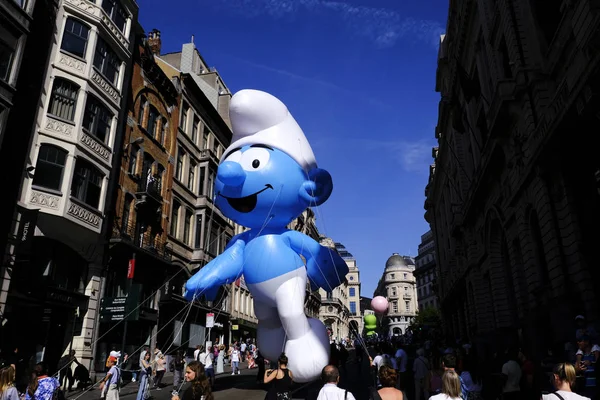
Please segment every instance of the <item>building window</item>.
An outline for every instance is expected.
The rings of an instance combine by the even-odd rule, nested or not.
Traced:
[[[102,7],[103,9],[121,32],[125,32],[126,25],[128,16],[126,12],[118,0],[102,0]]]
[[[182,181],[183,167],[183,163],[185,155],[185,153],[180,149],[179,149],[177,157],[176,172],[176,178],[180,181]]]
[[[78,93],[79,87],[75,84],[69,81],[63,79],[57,78],[54,82],[49,107],[49,113],[54,116],[69,121],[73,121],[74,117]]]
[[[328,306],[327,310],[328,310],[329,313],[333,312],[333,307],[332,306]]]
[[[208,248],[208,252],[214,256],[218,255],[219,250],[220,246],[219,241],[220,236],[218,227],[215,223],[211,226],[210,233],[210,242]]]
[[[203,129],[203,140],[202,147],[203,149],[207,149],[210,147],[208,146],[209,140],[209,135],[210,131],[208,127],[205,125]]]
[[[166,118],[162,118],[161,123],[160,129],[158,133],[158,137],[157,139],[160,144],[164,146],[166,137],[167,135],[168,122]]]
[[[94,97],[90,95],[87,100],[83,122],[83,128],[89,133],[98,138],[101,142],[105,143],[110,134],[111,123],[113,116],[107,108],[103,105]]]
[[[404,279],[407,279],[407,273],[404,273],[403,276]]]
[[[200,121],[196,118],[194,118],[192,129],[192,136],[191,138],[193,143],[196,144],[197,144],[198,136],[198,129]]]
[[[408,301],[405,302],[405,307],[406,311],[410,311],[410,302]]]
[[[393,301],[392,304],[392,312],[397,313],[398,311],[398,303],[397,301]]]
[[[224,251],[227,247],[232,238],[230,235],[225,235],[223,246],[223,250],[221,251]]]
[[[184,102],[183,104],[181,117],[180,124],[181,130],[187,133],[187,125],[188,113],[189,109],[187,104]]]
[[[146,109],[147,101],[145,97],[143,95],[140,100],[140,104],[138,118],[138,124],[142,126],[143,126],[145,110]]]
[[[326,296],[328,300],[333,300],[333,293],[330,291],[328,291]]]
[[[197,249],[201,248],[201,242],[202,222],[202,215],[197,213],[196,218],[195,236],[195,240],[194,247]]]
[[[131,214],[131,207],[133,199],[131,195],[126,195],[124,205],[122,221],[122,226],[121,228],[123,233],[127,233],[130,232],[129,226],[132,224],[130,224]]]
[[[394,279],[395,278],[395,274],[390,274],[390,279]]]
[[[81,201],[94,208],[98,208],[101,193],[102,183],[102,175],[99,170],[90,163],[79,157],[76,162],[74,179],[73,180],[71,191],[71,195]]]
[[[408,287],[406,285],[404,288],[405,293],[409,292],[408,291]]]
[[[171,216],[170,233],[172,236],[177,237],[178,218],[181,205],[176,199],[173,203],[173,206]]]
[[[184,225],[184,237],[183,239],[186,244],[191,244],[191,224],[193,216],[193,212],[191,210],[187,209],[186,209]]]
[[[137,167],[138,155],[140,150],[137,146],[133,146],[131,149],[130,157],[129,162],[129,173],[132,175],[136,175],[137,171]]]
[[[200,170],[199,189],[199,193],[201,196],[205,195],[205,185],[206,173],[206,169],[205,167],[201,167]]]
[[[349,288],[349,295],[350,297],[354,297],[355,295],[355,288]]]
[[[208,185],[207,190],[209,199],[213,200],[214,182],[214,173],[211,172],[209,175],[208,180]]]
[[[8,81],[10,74],[13,56],[13,49],[6,44],[0,40],[0,80]]]
[[[397,292],[395,287],[393,287],[392,290],[392,296],[397,296]]]
[[[197,166],[196,162],[190,159],[189,165],[188,178],[188,188],[192,191],[194,191],[195,175],[196,166]]]
[[[154,138],[157,134],[158,122],[160,118],[160,116],[157,110],[154,106],[150,105],[149,110],[148,121],[146,129],[149,134]]]
[[[86,48],[89,35],[89,27],[74,18],[69,17],[66,22],[61,45],[61,49],[80,58],[85,58]]]
[[[96,49],[94,61],[94,67],[112,84],[116,86],[118,82],[120,66],[121,62],[115,53],[102,38],[99,37]]]
[[[356,313],[356,302],[352,301],[351,303],[350,301],[350,311],[351,315],[356,315],[357,311]]]
[[[63,173],[66,161],[67,151],[51,145],[45,144],[41,144],[39,152],[32,184],[36,186],[60,191],[62,182]]]

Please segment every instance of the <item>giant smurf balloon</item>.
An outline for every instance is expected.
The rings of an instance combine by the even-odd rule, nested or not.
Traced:
[[[305,291],[308,277],[313,288],[321,287],[330,292],[343,281],[348,271],[347,265],[339,255],[299,232],[285,228],[309,206],[317,206],[329,199],[333,186],[331,176],[327,171],[318,168],[313,152],[303,132],[284,104],[272,95],[257,90],[242,90],[233,96],[230,103],[230,116],[233,134],[232,143],[225,152],[219,165],[215,184],[216,204],[223,214],[237,223],[250,229],[232,239],[223,253],[208,264],[186,283],[186,298],[192,300],[202,293],[209,299],[215,298],[220,285],[233,282],[243,274],[254,299],[255,312],[259,321],[257,333],[258,347],[266,359],[276,360],[283,350],[288,357],[295,381],[308,382],[318,378],[323,367],[328,364],[330,344],[325,326],[317,319],[307,318],[304,312]],[[306,258],[306,266],[300,256]]]

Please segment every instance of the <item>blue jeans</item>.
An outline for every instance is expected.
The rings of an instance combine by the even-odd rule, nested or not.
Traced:
[[[232,361],[232,372],[234,373],[238,371],[239,371],[239,362],[237,361]]]
[[[140,376],[139,387],[137,395],[136,400],[144,400],[144,395],[147,389],[148,390],[149,390],[148,383],[148,376],[143,370],[140,374]]]

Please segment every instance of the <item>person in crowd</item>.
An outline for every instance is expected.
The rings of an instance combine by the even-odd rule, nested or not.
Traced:
[[[406,387],[408,380],[408,374],[407,370],[408,362],[408,356],[405,350],[398,344],[397,350],[394,356],[394,365],[395,369],[399,372],[399,379],[397,387],[403,390],[405,385]]]
[[[597,389],[596,374],[596,365],[600,355],[600,346],[591,344],[591,337],[584,335],[578,342],[579,349],[576,354],[576,363],[575,367],[577,372],[583,374],[585,381],[585,387],[583,390],[583,394],[587,397],[594,398]]]
[[[321,378],[324,385],[318,393],[317,400],[356,400],[352,393],[338,387],[340,376],[338,368],[332,365],[328,365],[323,368],[321,375]]]
[[[171,361],[170,368],[173,372],[173,383],[174,387],[178,387],[179,385],[183,383],[183,378],[185,365],[185,361],[182,350],[177,350],[175,357]]]
[[[378,375],[381,386],[377,393],[382,400],[403,400],[404,398],[402,391],[396,388],[398,381],[398,372],[391,366],[383,365],[379,370]]]
[[[240,351],[234,346],[232,346],[231,358],[232,368],[232,374],[230,375],[240,374],[239,364],[240,360]]]
[[[59,380],[62,388],[70,392],[72,389],[74,381],[72,368],[72,364],[80,365],[80,364],[75,356],[76,352],[72,349],[68,354],[61,357],[59,361],[57,366],[59,374]]]
[[[203,346],[201,345],[197,345],[195,350],[194,353],[194,359],[195,361],[199,361],[200,359],[199,357],[200,355],[203,351]]]
[[[275,370],[270,369],[265,372],[264,383],[267,384],[272,383],[267,393],[265,400],[292,400],[291,389],[293,381],[293,372],[287,368],[288,359],[284,352],[278,357],[278,368]]]
[[[446,369],[442,377],[442,389],[440,393],[429,398],[429,400],[461,400],[462,396],[461,388],[462,384],[459,376],[454,369]]]
[[[105,395],[105,400],[119,400],[119,392],[120,386],[121,372],[117,366],[117,358],[113,356],[109,356],[107,363],[110,368],[107,374],[104,378],[100,383],[99,388]],[[36,400],[41,400],[36,397]]]
[[[588,324],[584,316],[582,315],[577,315],[575,319],[576,327],[577,325],[576,332],[576,340],[579,341],[585,336],[589,337],[593,341],[599,340],[598,334],[594,328]]]
[[[257,375],[257,383],[261,386],[264,382],[265,368],[265,359],[263,355],[261,353],[258,349],[257,354],[256,361],[258,370]]]
[[[442,378],[444,371],[442,367],[439,358],[434,364],[434,368],[430,371],[429,382],[429,391],[430,395],[433,395],[441,393],[442,385]]]
[[[166,360],[164,355],[158,347],[156,347],[154,353],[154,361],[153,359],[154,367],[154,375],[155,375],[153,388],[157,390],[161,390],[161,386],[162,380],[166,371]]]
[[[569,363],[557,363],[553,369],[551,380],[553,387],[556,391],[552,393],[542,395],[542,400],[590,400],[590,399],[572,392],[572,388],[576,380],[576,371],[574,366]]]
[[[60,390],[60,383],[58,379],[48,376],[47,366],[43,363],[37,363],[33,368],[31,381],[26,390],[25,400],[51,400],[56,390]]]
[[[463,363],[463,369],[460,375],[460,380],[464,385],[467,392],[467,400],[482,400],[482,378],[478,367],[476,362],[476,358],[473,354],[469,354],[471,355],[466,356]]]
[[[455,356],[453,352],[446,352],[442,359],[442,365],[444,372],[451,371],[456,372],[457,361]],[[458,376],[459,381],[461,385],[460,390],[460,395],[463,400],[466,400],[468,396],[468,391],[462,379]],[[443,392],[443,387],[444,381],[442,375],[442,394]]]
[[[193,361],[187,365],[185,372],[185,380],[190,383],[189,387],[184,392],[182,397],[180,398],[178,393],[172,396],[171,400],[214,400],[210,383],[204,372],[204,366],[201,362]]]
[[[417,357],[415,359],[413,364],[413,368],[415,393],[415,400],[421,400],[422,395],[424,400],[428,400],[429,396],[429,381],[430,371],[431,367],[429,361],[425,356],[425,351],[423,348],[419,348],[416,352]]]
[[[149,390],[149,379],[152,374],[151,357],[151,353],[148,351],[144,351],[144,358],[140,362],[140,368],[141,370],[139,378],[139,387],[137,395],[136,400],[143,400],[148,397],[147,393]]]
[[[15,369],[13,365],[7,365],[4,363],[2,363],[0,371],[0,399],[5,400],[21,400],[17,389],[15,386],[16,373]]]
[[[214,357],[212,351],[212,346],[208,345],[206,347],[206,351],[199,356],[200,360],[199,360],[204,366],[204,373],[208,379],[210,384],[214,385],[215,375],[213,361],[214,363]]]
[[[225,350],[225,345],[221,344],[219,347],[219,350],[217,358],[217,365],[216,374],[220,374],[224,372],[224,368]]]
[[[518,360],[518,350],[515,348],[510,348],[507,353],[508,360],[502,367],[502,372],[504,384],[502,389],[503,393],[503,400],[519,400],[521,396],[521,391],[520,384],[522,376],[522,370]]]

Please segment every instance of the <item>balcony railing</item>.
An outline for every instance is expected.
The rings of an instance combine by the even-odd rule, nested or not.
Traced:
[[[162,203],[162,182],[157,175],[152,176],[148,175],[142,175],[138,187],[137,194],[141,196],[143,201],[146,195],[146,201],[148,196],[157,201]]]
[[[113,229],[112,236],[113,241],[118,240],[129,243],[133,246],[143,249],[163,259],[170,261],[172,256],[172,246],[166,241],[166,237],[155,228],[154,229],[154,233],[152,228],[147,228],[142,224],[134,224],[132,220],[124,225],[117,226]]]

